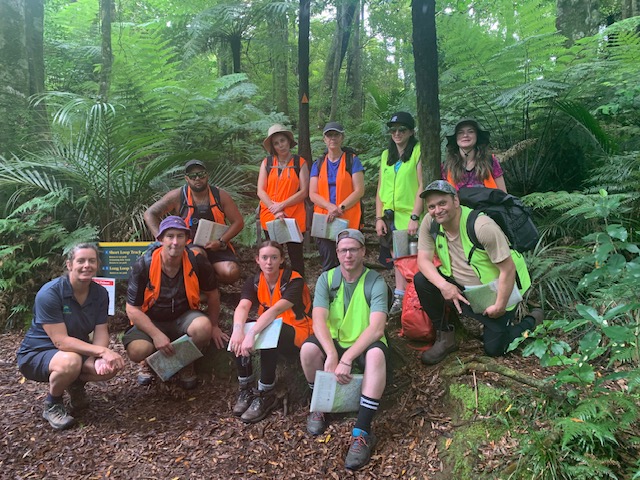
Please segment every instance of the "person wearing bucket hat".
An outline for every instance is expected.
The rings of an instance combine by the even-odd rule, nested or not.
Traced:
[[[357,366],[364,374],[357,418],[352,433],[351,444],[345,459],[345,467],[350,470],[358,470],[369,462],[377,439],[372,430],[372,424],[386,385],[387,377],[388,342],[384,331],[387,318],[389,289],[383,277],[363,264],[366,252],[364,235],[360,230],[348,228],[338,233],[336,237],[336,246],[340,265],[321,274],[316,284],[313,306],[313,333],[301,346],[300,357],[305,377],[312,391],[316,380],[317,371],[322,371],[334,374],[339,383],[346,384],[352,381],[352,367]],[[322,435],[327,427],[327,416],[323,413],[314,411],[307,418],[307,431],[312,435]]]
[[[413,236],[417,234],[423,210],[423,202],[419,195],[423,186],[422,166],[420,159],[420,146],[415,136],[415,121],[410,113],[401,111],[393,114],[387,124],[390,134],[388,148],[382,153],[376,198],[376,215],[375,228],[380,241],[379,261],[387,268],[393,268],[392,241],[392,230],[407,230],[408,235]],[[394,302],[389,313],[392,317],[402,311],[402,302],[406,287],[406,280],[395,267],[395,281]]]
[[[212,265],[219,282],[223,284],[231,284],[240,278],[240,266],[231,241],[244,228],[244,219],[237,206],[229,194],[224,190],[209,183],[209,174],[203,161],[196,159],[191,159],[185,163],[185,185],[169,192],[149,207],[144,213],[144,220],[151,234],[157,237],[161,220],[168,214],[175,214],[183,218],[190,232],[189,243],[194,239],[200,219],[204,219],[222,224],[228,224],[228,229],[217,239],[203,246],[194,247],[206,255]]]
[[[263,146],[269,154],[261,163],[257,186],[257,194],[260,200],[260,211],[259,215],[261,226],[268,239],[267,223],[277,219],[289,218],[294,219],[302,234],[306,231],[306,216],[305,201],[308,197],[309,183],[309,169],[306,160],[298,155],[291,153],[291,148],[297,145],[292,132],[281,124],[276,124],[269,127],[267,136],[263,142]],[[303,243],[288,242],[286,245],[292,268],[304,277]]]
[[[342,147],[345,128],[339,122],[328,122],[323,129],[323,139],[327,148],[322,156],[313,163],[310,175],[309,196],[314,205],[314,213],[326,215],[329,223],[338,218],[346,220],[348,228],[362,229],[362,209],[361,200],[364,193],[364,168],[360,160],[351,149]],[[322,270],[326,271],[337,266],[339,262],[336,254],[335,239],[315,237],[322,263]]]
[[[222,349],[229,338],[219,327],[219,309],[220,299],[216,275],[206,256],[202,254],[195,254],[187,245],[191,231],[180,216],[168,216],[160,223],[157,235],[158,243],[151,246],[132,266],[128,280],[126,312],[132,326],[123,336],[123,343],[130,359],[139,363],[141,368],[138,374],[138,383],[145,386],[153,380],[145,359],[156,350],[168,356],[174,355],[175,350],[171,342],[184,335],[188,335],[199,349],[204,349],[213,340],[217,349]],[[182,387],[186,389],[194,388],[197,384],[193,363],[181,369],[179,380]],[[201,294],[206,298],[209,308],[206,313],[199,309]]]
[[[443,178],[458,189],[462,187],[483,186],[490,188],[498,188],[506,192],[506,187],[501,166],[496,156],[491,154],[488,149],[490,136],[490,132],[483,130],[476,120],[469,118],[464,118],[457,123],[451,134],[447,135],[446,157],[441,169]]]

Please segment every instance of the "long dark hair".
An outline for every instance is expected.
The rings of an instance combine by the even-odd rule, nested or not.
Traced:
[[[466,161],[460,153],[460,149],[456,141],[447,145],[447,153],[444,166],[445,175],[450,173],[455,184],[459,183],[463,180],[466,170]],[[475,170],[477,178],[481,181],[487,180],[491,174],[493,161],[487,144],[476,144],[475,148]]]
[[[399,160],[405,162],[409,160],[413,152],[414,148],[418,143],[414,132],[409,139],[406,147],[401,157],[398,154],[398,150],[397,146],[390,136],[388,147],[388,152],[387,165],[393,165]]]

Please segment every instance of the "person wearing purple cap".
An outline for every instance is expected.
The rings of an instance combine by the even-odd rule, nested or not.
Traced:
[[[203,250],[212,265],[219,282],[223,284],[232,284],[240,278],[240,267],[233,247],[230,242],[244,228],[244,219],[237,206],[229,194],[222,189],[208,183],[209,177],[205,164],[201,160],[193,159],[185,163],[185,177],[186,185],[170,191],[148,208],[144,213],[144,219],[147,226],[152,235],[157,236],[161,219],[168,214],[176,214],[183,218],[188,226],[190,231],[189,242],[193,239],[200,219],[206,219],[218,223],[230,225],[228,230],[217,239],[205,245]]]
[[[348,384],[352,379],[352,368],[357,368],[364,372],[360,402],[356,422],[352,432],[352,441],[345,460],[345,468],[357,471],[369,462],[376,439],[371,427],[386,385],[387,373],[388,344],[384,331],[387,319],[389,289],[382,276],[364,265],[366,251],[364,234],[358,229],[346,229],[337,234],[336,247],[340,265],[321,274],[316,285],[312,313],[313,333],[301,347],[300,355],[302,366],[309,386],[313,391],[317,370],[334,373],[339,384]],[[307,431],[313,435],[321,435],[328,425],[325,413],[313,412],[307,417]]]
[[[423,202],[420,196],[423,186],[422,164],[420,160],[420,146],[415,136],[415,121],[410,113],[401,111],[393,114],[387,124],[390,135],[388,149],[382,152],[376,199],[376,217],[375,228],[380,241],[379,261],[387,268],[393,268],[392,241],[392,230],[406,230],[409,236],[416,236],[423,210]],[[396,315],[402,312],[402,303],[406,287],[406,280],[397,268],[395,268],[395,282],[394,301],[389,315]]]
[[[220,349],[224,348],[229,338],[219,327],[218,316],[220,301],[217,280],[210,263],[204,255],[195,253],[187,246],[190,230],[180,216],[168,216],[160,223],[157,236],[158,245],[151,248],[135,262],[130,271],[128,283],[126,309],[131,325],[123,337],[123,343],[131,360],[142,363],[143,370],[138,374],[138,383],[143,385],[151,383],[152,377],[144,360],[157,349],[169,357],[176,352],[170,343],[186,333],[201,350],[213,340],[215,347]],[[186,389],[196,388],[197,380],[192,363],[180,371],[180,385]],[[209,313],[202,312],[199,308],[201,292],[206,297],[209,307]]]
[[[360,160],[351,149],[341,147],[344,140],[344,128],[339,122],[328,122],[323,129],[323,139],[327,148],[324,154],[313,163],[310,174],[309,197],[314,204],[314,212],[327,215],[329,223],[338,217],[347,220],[349,228],[362,229],[362,212],[361,199],[364,194],[364,168]],[[321,258],[323,272],[335,267],[339,264],[336,254],[335,244],[333,240],[322,238],[315,238]]]

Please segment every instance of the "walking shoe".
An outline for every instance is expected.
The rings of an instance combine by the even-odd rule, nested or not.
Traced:
[[[310,434],[315,435],[320,435],[326,430],[327,426],[327,422],[324,413],[320,412],[311,412],[307,419],[307,430]]]
[[[253,393],[251,388],[248,384],[247,386],[241,386],[239,394],[236,402],[233,408],[233,415],[240,416],[244,414],[252,403],[253,399]]]
[[[69,428],[75,423],[75,418],[69,415],[62,403],[45,403],[42,417],[46,419],[55,430],[63,430]]]
[[[141,361],[138,366],[137,381],[138,385],[145,386],[149,385],[153,382],[154,375],[151,369],[145,361]]]
[[[241,420],[246,423],[257,423],[266,417],[270,411],[274,409],[277,403],[277,397],[274,390],[266,391],[255,390],[253,400],[247,410],[241,415]]]
[[[182,369],[179,374],[179,384],[182,389],[187,390],[191,390],[196,388],[198,383],[198,378],[195,372],[193,362]]]
[[[89,399],[86,393],[85,388],[85,382],[76,381],[70,385],[67,389],[70,399],[69,405],[71,411],[79,411],[87,408],[89,404]]]
[[[345,467],[350,470],[358,470],[367,464],[371,457],[371,453],[376,441],[376,437],[372,434],[368,434],[362,431],[357,437],[353,437],[353,441],[345,459]]]
[[[394,295],[394,300],[391,307],[389,311],[389,316],[394,316],[398,315],[402,313],[402,310],[403,296],[398,295]]]
[[[422,363],[429,365],[433,365],[440,362],[450,353],[458,349],[455,338],[455,331],[444,331],[438,330],[436,333],[436,340],[432,347],[424,352],[421,357]]]

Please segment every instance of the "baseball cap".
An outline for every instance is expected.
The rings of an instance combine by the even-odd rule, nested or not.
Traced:
[[[163,235],[167,230],[172,229],[176,229],[183,230],[190,234],[190,230],[182,218],[178,216],[168,216],[161,221],[156,239],[160,241]]]
[[[438,192],[447,194],[452,195],[457,195],[457,191],[451,184],[444,180],[437,180],[430,183],[424,190],[420,195],[421,198],[425,198],[429,193],[434,192]]]
[[[364,234],[360,231],[356,229],[345,229],[338,233],[336,237],[336,244],[345,238],[349,238],[357,240],[361,245],[365,246],[365,239]]]
[[[206,167],[205,165],[202,161],[195,159],[193,159],[188,161],[185,165],[185,173],[188,173],[191,168],[195,166],[199,166],[205,169],[206,171]]]
[[[340,123],[336,122],[330,122],[325,125],[325,126],[323,130],[323,135],[330,131],[335,131],[342,134],[344,133],[344,128]]]
[[[415,121],[413,117],[410,113],[406,112],[397,112],[392,115],[390,120],[387,122],[387,126],[390,127],[395,123],[403,125],[412,130],[415,128]]]

